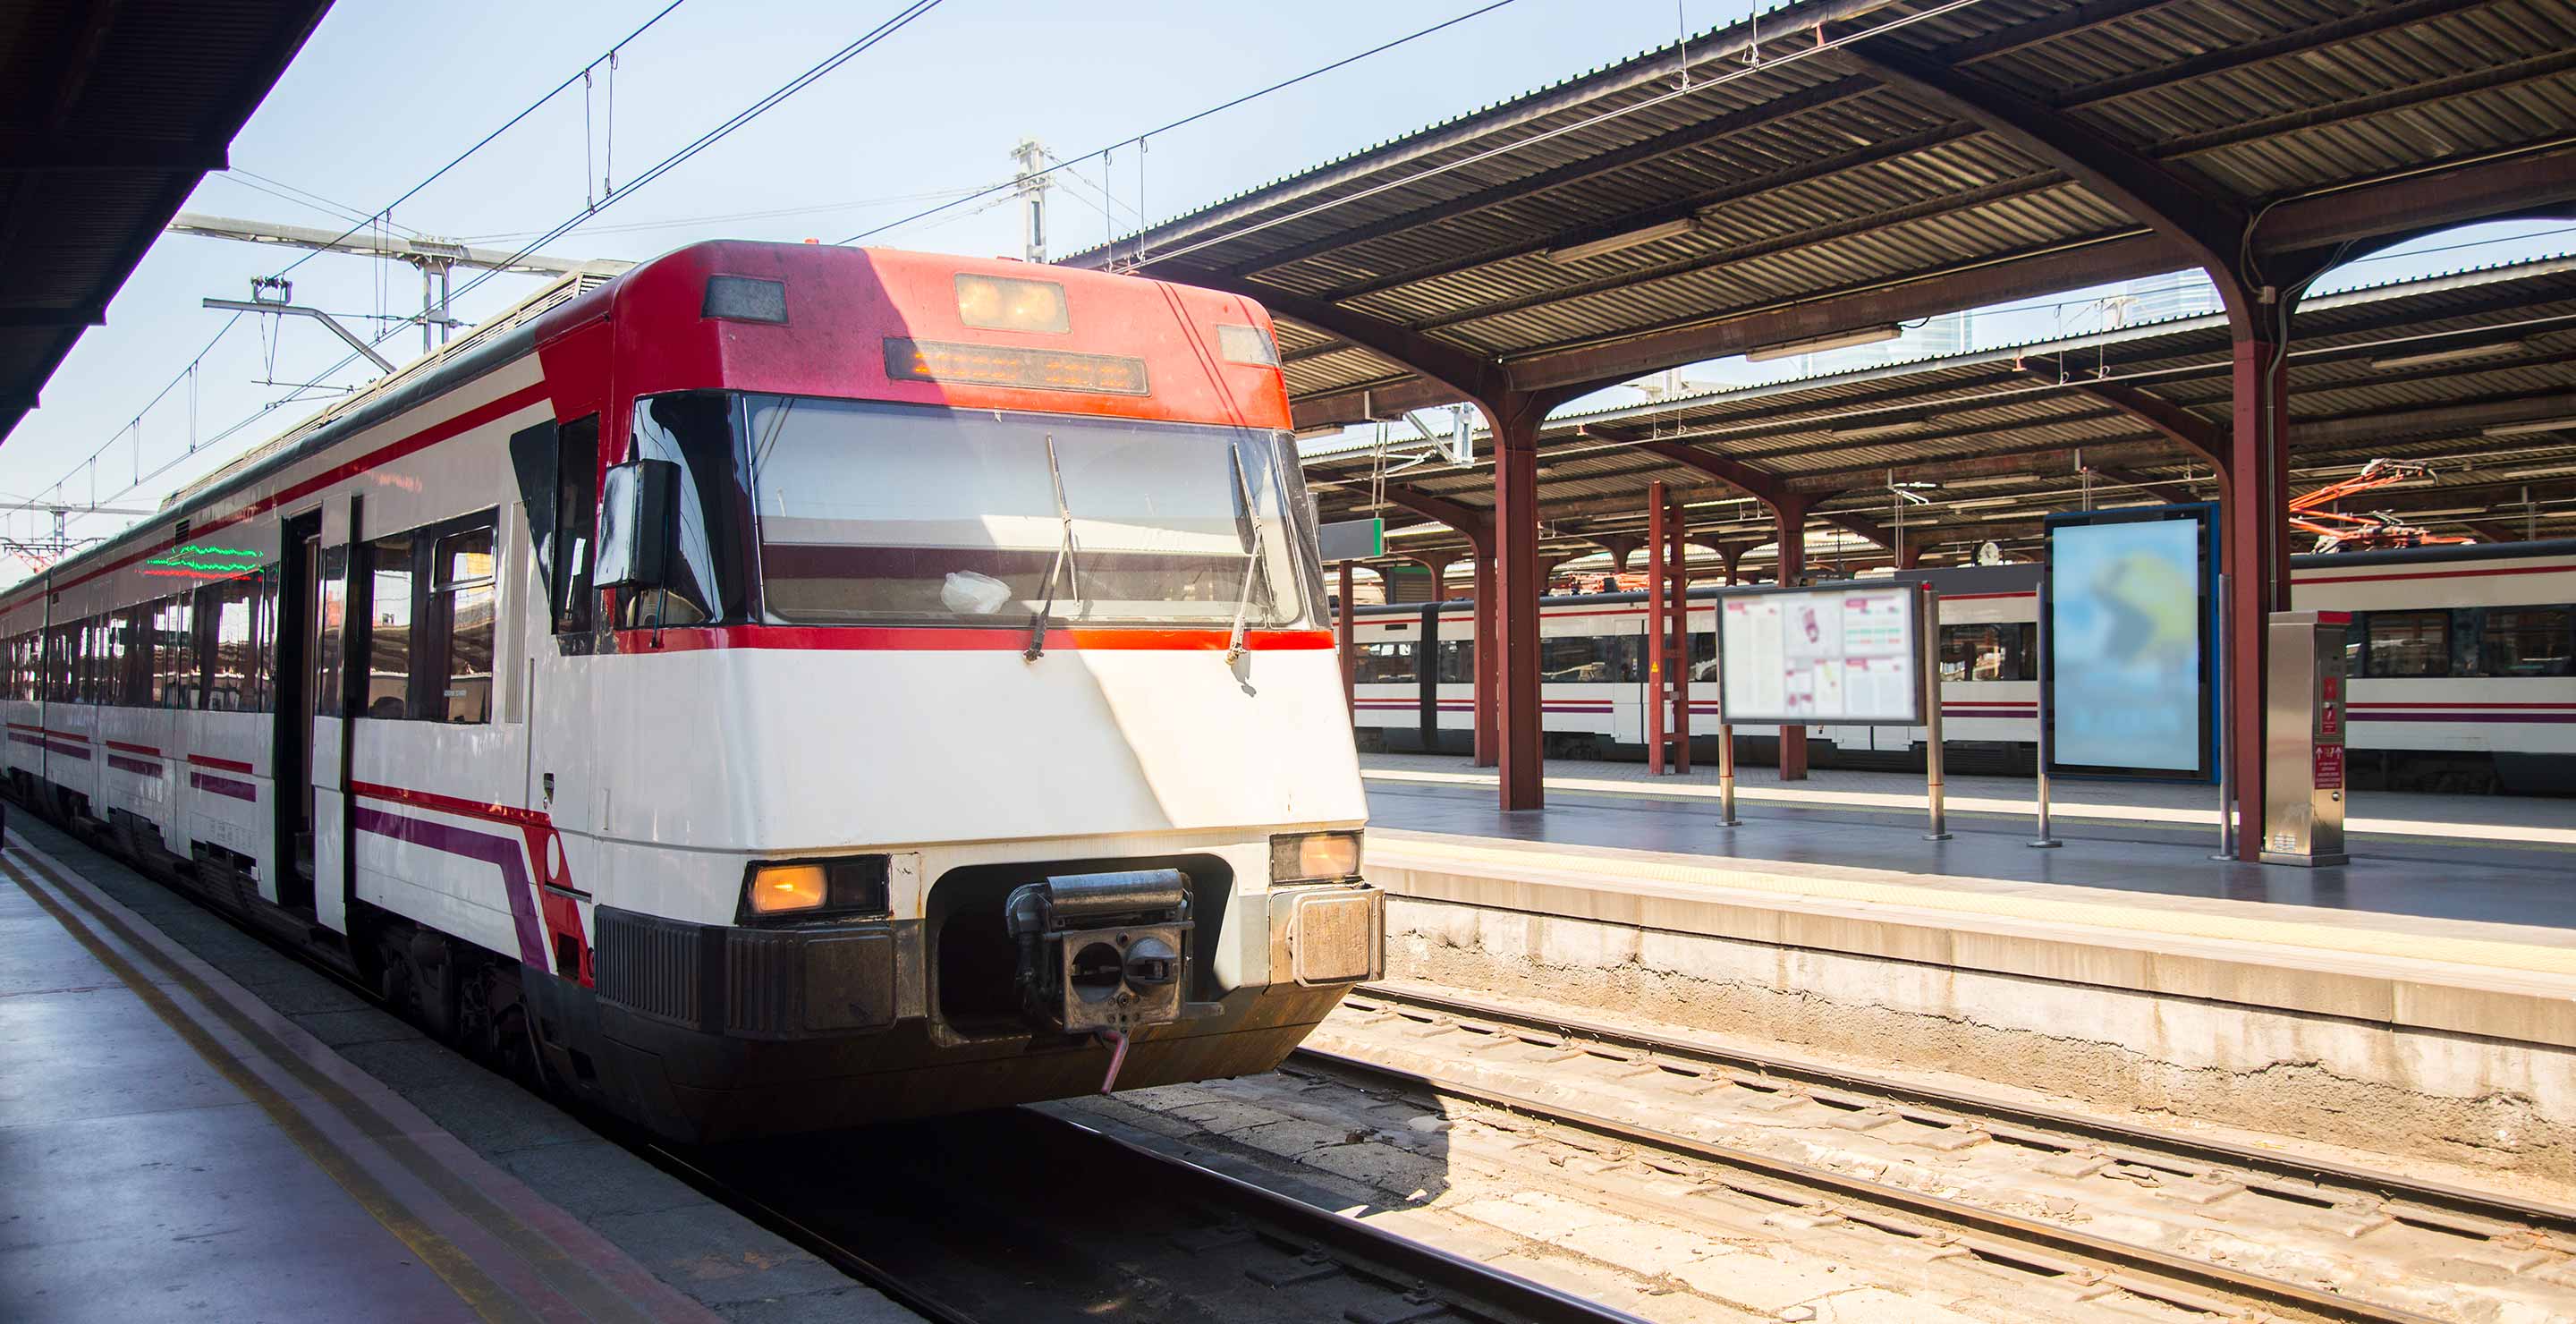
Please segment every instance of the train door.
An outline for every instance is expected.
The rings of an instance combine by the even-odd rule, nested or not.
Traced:
[[[320,511],[286,518],[280,533],[284,581],[279,587],[274,635],[275,704],[271,738],[274,792],[272,802],[277,899],[281,907],[317,917],[316,903],[312,784],[314,685],[313,623],[318,617]]]
[[[296,785],[279,780],[281,805],[292,804],[301,821],[304,845],[296,857],[307,862],[316,920],[324,927],[345,934],[354,879],[350,863],[348,774],[348,682],[343,665],[350,614],[350,576],[361,501],[353,496],[330,502],[301,537],[289,536],[291,574],[300,571],[302,580],[280,596],[300,607],[301,619],[281,622],[280,639],[287,639],[289,623],[298,642],[297,694],[280,693],[279,712],[295,729],[278,747],[297,750],[300,767]]]
[[[561,855],[565,838],[585,836],[598,825],[603,780],[591,737],[596,719],[588,657],[596,647],[596,595],[590,585],[597,529],[598,419],[595,415],[559,426],[547,423],[513,434],[509,450],[525,508],[531,553],[521,574],[524,632],[529,753],[524,803],[546,817],[546,857],[537,861],[547,907],[550,954],[558,974],[575,978],[581,969],[581,939],[570,909],[595,883]]]

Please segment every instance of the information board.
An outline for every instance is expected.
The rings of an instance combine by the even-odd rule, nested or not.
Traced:
[[[1913,585],[1842,585],[1732,593],[1720,596],[1721,695],[1725,720],[1734,724],[1922,725],[1924,721],[1921,665],[1921,591]]]
[[[2047,636],[2044,710],[2051,725],[2050,770],[2067,774],[2205,781],[2214,777],[2215,507],[2204,503],[2060,514],[2047,520]]]

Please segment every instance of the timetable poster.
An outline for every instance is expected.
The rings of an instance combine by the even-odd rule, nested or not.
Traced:
[[[1909,586],[1840,587],[1733,595],[1722,600],[1721,633],[1723,710],[1728,721],[1741,724],[1918,724],[1922,721],[1915,590]]]

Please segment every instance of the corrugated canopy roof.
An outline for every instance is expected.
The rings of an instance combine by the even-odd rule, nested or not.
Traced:
[[[2568,0],[2393,0],[2368,7],[2297,0],[1805,0],[1303,172],[1069,259],[1246,292],[1289,320],[1281,343],[1301,427],[1394,416],[1400,409],[1514,391],[1548,400],[1670,366],[1833,332],[2201,265],[2214,245],[2285,270],[2326,252],[2576,199],[2576,4]],[[2147,218],[2121,190],[2142,174],[2175,182]]]
[[[0,7],[0,439],[11,431],[86,327],[101,323],[108,303],[206,171],[226,169],[228,146],[328,7],[328,0],[14,0]]]

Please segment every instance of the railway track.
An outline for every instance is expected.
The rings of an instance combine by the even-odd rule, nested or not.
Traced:
[[[1451,1321],[1485,1324],[1639,1324],[1630,1316],[1232,1176],[1187,1151],[1125,1139],[1087,1121],[1025,1108],[834,1135],[686,1151],[655,1145],[658,1162],[940,1324],[1109,1319],[1167,1324],[1325,1320],[1378,1324]],[[848,1177],[846,1185],[816,1181],[824,1172]]]
[[[2018,1269],[2065,1286],[2223,1317],[2251,1309],[2289,1318],[2376,1321],[2470,1319],[2510,1304],[2550,1319],[2576,1312],[2576,1210],[1905,1082],[1412,987],[1387,985],[1361,989],[1299,1056],[1330,1073],[1458,1100],[1687,1165],[1710,1187],[1794,1203],[1802,1221],[1846,1225]]]

